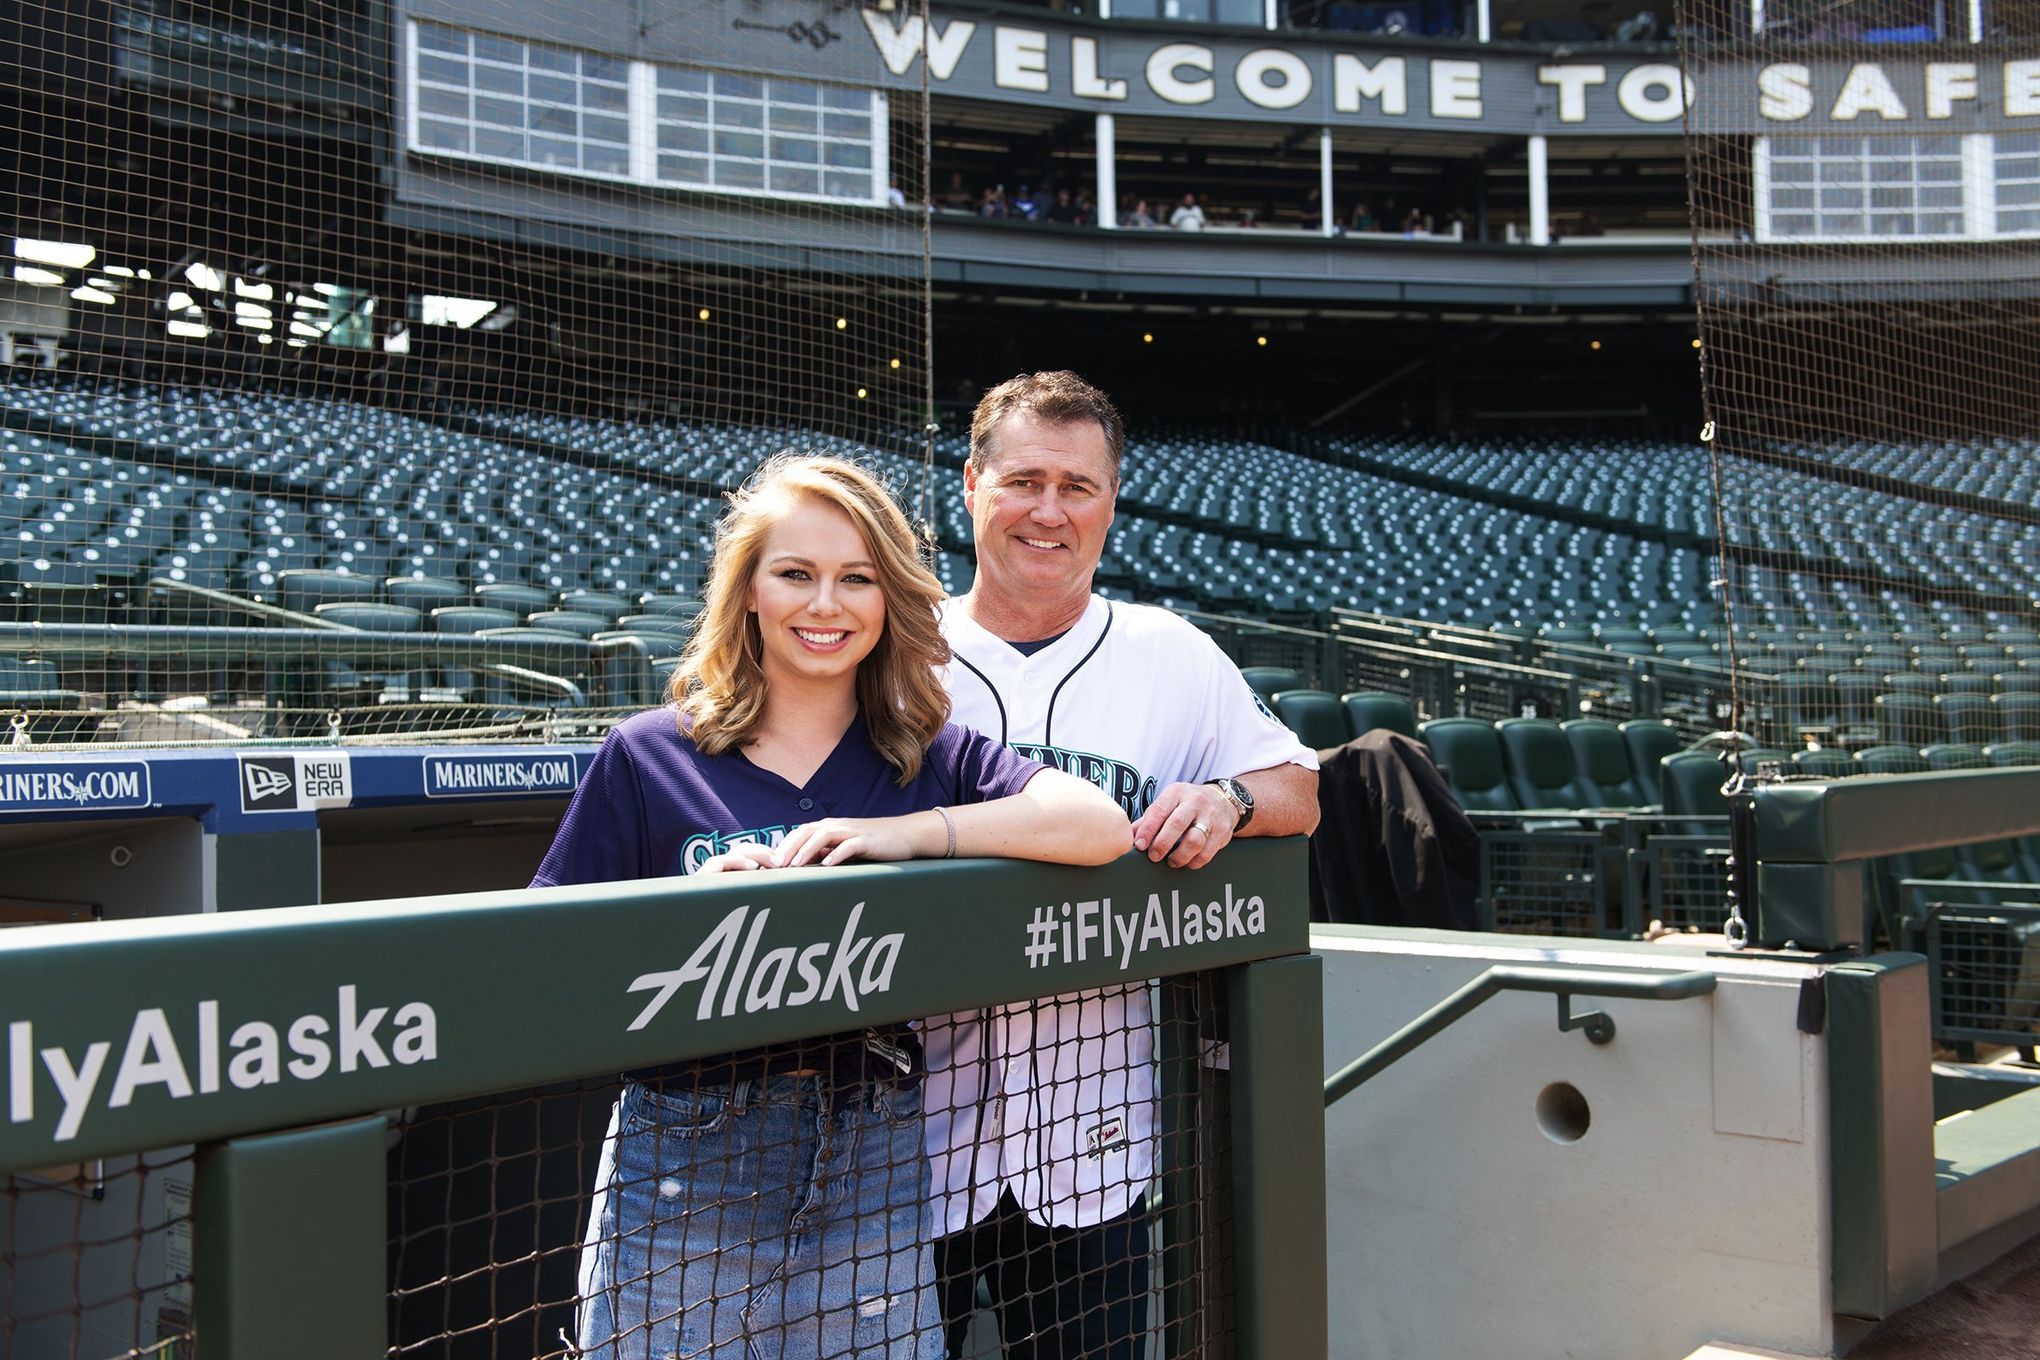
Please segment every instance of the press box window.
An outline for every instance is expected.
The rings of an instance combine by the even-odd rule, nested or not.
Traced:
[[[883,202],[882,154],[877,138],[887,126],[884,97],[874,92],[787,80],[661,67],[656,72],[656,178],[662,183],[748,192],[866,202]]]

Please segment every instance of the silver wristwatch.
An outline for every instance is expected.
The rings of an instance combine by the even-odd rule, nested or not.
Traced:
[[[1238,779],[1230,777],[1221,777],[1206,782],[1217,787],[1235,805],[1237,817],[1233,830],[1234,835],[1244,830],[1253,818],[1255,807],[1252,795]]]

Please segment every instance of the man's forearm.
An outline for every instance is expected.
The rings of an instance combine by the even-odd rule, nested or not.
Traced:
[[[1253,796],[1255,809],[1252,820],[1241,834],[1247,836],[1283,836],[1309,834],[1317,827],[1320,812],[1317,794],[1318,772],[1294,764],[1286,763],[1236,776]]]

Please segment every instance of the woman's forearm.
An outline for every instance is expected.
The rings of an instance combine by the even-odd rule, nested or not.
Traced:
[[[1045,770],[1034,776],[1020,793],[1002,799],[944,809],[955,825],[957,856],[998,856],[1058,863],[1092,865],[1113,861],[1131,848],[1131,827],[1122,809],[1095,786],[1059,771]],[[947,830],[938,814],[915,814],[916,830],[916,850],[939,858],[947,848]]]

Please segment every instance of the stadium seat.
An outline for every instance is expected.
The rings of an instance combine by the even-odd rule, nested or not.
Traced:
[[[389,603],[411,607],[425,614],[435,608],[464,604],[470,596],[467,588],[457,581],[444,577],[390,577],[384,584],[383,596]]]
[[[596,634],[589,641],[600,643],[621,640],[633,640],[643,645],[654,660],[679,657],[685,649],[685,639],[671,632],[640,630],[616,630]]]
[[[359,630],[400,633],[415,633],[422,629],[422,617],[418,610],[401,605],[367,602],[338,602],[318,605],[313,613],[324,621]]]
[[[1304,745],[1320,750],[1341,746],[1351,739],[1344,713],[1337,697],[1326,692],[1308,689],[1296,689],[1279,692],[1273,697],[1272,708]]]
[[[2018,767],[2040,765],[2040,740],[2017,740],[2000,742],[1985,748],[1985,753],[1993,767]]]
[[[555,602],[550,592],[532,586],[500,581],[478,585],[472,594],[480,606],[511,610],[520,618],[529,613],[550,608]]]
[[[1920,756],[1930,771],[1956,771],[1990,768],[1990,762],[1982,745],[1962,743],[1940,743],[1921,749]]]
[[[1879,743],[1917,748],[1935,741],[1940,735],[1940,724],[1931,697],[1924,694],[1887,692],[1876,697],[1877,733]]]
[[[1857,751],[1854,758],[1865,774],[1907,774],[1928,772],[1928,766],[1916,747],[1902,744],[1874,746]]]
[[[1995,739],[1998,734],[1990,700],[1986,695],[1975,693],[1937,694],[1932,701],[1940,720],[1941,738],[1948,743],[1980,745]]]
[[[473,634],[488,630],[512,628],[518,625],[518,617],[509,610],[479,606],[451,606],[432,609],[430,616],[432,631],[447,634]]]
[[[1242,669],[1242,675],[1264,702],[1272,705],[1275,694],[1288,690],[1308,689],[1304,676],[1292,669],[1272,667],[1247,667]]]
[[[1993,676],[1988,672],[1961,671],[1942,674],[1936,677],[1937,691],[1942,694],[1969,694],[1988,695],[1993,690]]]
[[[1796,750],[1791,755],[1792,773],[1813,778],[1836,778],[1853,776],[1859,772],[1858,764],[1847,751],[1831,748]]]
[[[1517,802],[1525,809],[1577,808],[1579,770],[1566,735],[1557,722],[1548,719],[1518,718],[1504,720],[1497,724],[1505,771]]]
[[[1660,766],[1660,777],[1664,794],[1664,812],[1675,835],[1727,835],[1724,823],[1690,820],[1701,817],[1725,817],[1729,810],[1728,800],[1721,791],[1729,776],[1728,768],[1715,753],[1703,751],[1680,751],[1663,757]]]
[[[2001,694],[2020,693],[2040,693],[2040,673],[2031,673],[2016,671],[2000,671],[1992,677],[1994,691]]]
[[[666,616],[690,619],[699,614],[703,603],[698,597],[681,595],[648,595],[632,603],[640,615],[651,616]]]
[[[2015,692],[1996,695],[1991,698],[1990,705],[1995,714],[1995,733],[2004,740],[2013,742],[2040,740],[2040,693]]]
[[[1629,764],[1629,756],[1620,731],[1614,724],[1599,719],[1574,719],[1560,725],[1571,748],[1578,774],[1575,786],[1574,805],[1583,808],[1632,808],[1646,806],[1648,802]]]
[[[1918,673],[1900,671],[1885,674],[1881,677],[1884,693],[1915,694],[1930,696],[1938,691],[1934,677]]]
[[[1664,757],[1682,749],[1685,744],[1670,723],[1658,720],[1636,719],[1620,724],[1619,729],[1628,752],[1630,766],[1647,804],[1664,803],[1660,764]]]
[[[1357,737],[1376,729],[1386,729],[1414,739],[1417,735],[1417,723],[1415,713],[1409,701],[1397,695],[1375,692],[1353,692],[1341,697],[1351,735]]]
[[[287,569],[276,573],[275,602],[282,608],[301,613],[312,613],[320,603],[373,602],[378,592],[375,582],[368,577],[316,569]]]
[[[613,619],[608,616],[569,610],[542,610],[530,613],[524,621],[527,627],[588,638],[598,633],[615,630]]]
[[[584,590],[568,590],[561,598],[560,607],[565,610],[600,616],[613,621],[633,611],[635,604],[628,596],[611,592]]]
[[[664,633],[684,638],[692,633],[694,625],[694,617],[671,614],[626,614],[616,619],[616,630]]]
[[[1462,807],[1469,811],[1520,811],[1520,806],[1509,785],[1496,729],[1477,719],[1455,717],[1431,720],[1420,726],[1419,734],[1451,786]]]

